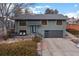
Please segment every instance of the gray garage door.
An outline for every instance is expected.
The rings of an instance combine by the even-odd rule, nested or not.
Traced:
[[[45,38],[62,38],[63,36],[63,30],[45,30],[45,34],[44,32]]]

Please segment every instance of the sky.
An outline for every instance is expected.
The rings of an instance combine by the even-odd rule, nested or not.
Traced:
[[[44,13],[46,8],[55,9],[57,9],[58,10],[60,14],[67,15],[68,17],[72,17],[79,18],[79,3],[36,3],[35,2],[34,7],[29,7],[34,13],[39,14],[43,14]]]

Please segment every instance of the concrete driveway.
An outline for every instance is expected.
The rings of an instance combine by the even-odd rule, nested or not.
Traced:
[[[79,56],[79,48],[77,47],[75,46],[77,45],[69,40],[64,39],[66,38],[44,38],[43,40],[42,51],[42,55],[45,56]]]

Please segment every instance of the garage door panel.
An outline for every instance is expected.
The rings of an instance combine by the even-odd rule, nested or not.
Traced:
[[[63,30],[45,30],[45,37],[48,38],[59,38],[63,37]]]

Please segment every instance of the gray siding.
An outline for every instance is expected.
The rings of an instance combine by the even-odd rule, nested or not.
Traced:
[[[26,21],[27,23],[27,34],[31,34],[30,30],[30,26],[33,25],[39,25],[38,30],[39,33],[39,28],[41,25],[41,21]]]
[[[46,22],[49,24],[45,25],[43,25],[42,26],[41,21],[26,21],[27,26],[23,27],[21,27],[19,26],[19,22],[15,22],[16,27],[15,25],[15,31],[19,33],[19,30],[22,29],[26,29],[27,30],[27,34],[31,34],[30,29],[30,25],[39,25],[38,29],[38,33],[42,34],[44,37],[44,30],[63,30],[63,37],[65,35],[66,23],[66,21],[62,21],[62,25],[58,25],[57,26],[56,21],[50,21]]]
[[[56,21],[48,21],[48,25],[42,25],[39,29],[39,33],[41,33],[44,37],[44,30],[63,30],[65,33],[66,25],[66,21],[64,21],[63,20],[62,25],[58,25],[57,26]],[[65,35],[64,33],[63,35]]]
[[[20,30],[27,30],[27,25],[25,26],[19,26],[19,21],[15,21],[15,32],[18,34]]]
[[[28,26],[33,25],[41,25],[41,21],[27,21],[27,24]]]

